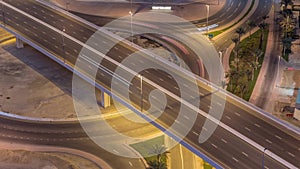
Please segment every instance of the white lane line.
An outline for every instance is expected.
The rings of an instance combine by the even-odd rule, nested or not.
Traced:
[[[223,105],[219,102],[217,102],[217,105],[221,106]]]
[[[163,82],[164,80],[161,78],[158,79]]]
[[[272,141],[271,141],[267,139],[265,139],[265,141],[271,144],[272,144]]]
[[[226,140],[222,138],[221,141],[227,144],[228,142]]]
[[[192,133],[198,136],[200,135],[194,131]]]
[[[231,120],[231,117],[230,117],[226,115],[225,117],[230,120]]]
[[[276,135],[275,136],[276,138],[280,140],[282,139],[280,136]]]
[[[244,152],[241,153],[246,156],[247,158],[248,156],[248,154]]]
[[[288,153],[291,157],[295,157],[295,155],[289,152]]]
[[[201,128],[206,131],[208,130],[204,127]]]
[[[173,87],[177,90],[178,90],[180,89],[176,86]]]
[[[251,129],[247,128],[249,127],[244,127],[247,131],[251,132]]]
[[[133,166],[133,165],[129,160],[129,164],[132,168]]]
[[[184,116],[187,120],[191,120],[190,119],[188,116],[184,115]]]
[[[254,125],[259,128],[262,127],[260,125],[255,123]]]
[[[183,86],[187,88],[188,88],[188,85],[184,83]]]
[[[218,148],[215,144],[211,143],[212,146],[217,149]]]
[[[237,112],[235,112],[235,115],[239,116],[241,115]]]
[[[234,157],[232,157],[233,160],[237,162],[239,162],[239,160]]]
[[[172,110],[173,110],[173,107],[169,105],[167,107]]]
[[[118,154],[120,153],[116,150],[114,149],[113,149],[114,152]]]

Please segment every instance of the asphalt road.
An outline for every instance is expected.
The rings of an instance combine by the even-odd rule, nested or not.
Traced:
[[[251,20],[258,24],[259,23],[263,21],[262,17],[268,15],[270,10],[272,6],[273,1],[271,0],[259,0],[259,3],[254,13],[250,16],[249,20]],[[232,31],[227,33],[223,35],[224,34],[219,35],[220,37],[219,39],[219,37],[213,42],[216,47],[216,48],[218,51],[222,51],[224,52],[233,42],[230,40],[233,38],[237,36],[237,35],[235,32],[235,30]],[[247,31],[247,25],[245,22],[241,27],[245,28]]]
[[[299,167],[300,148],[296,146],[300,145],[299,135],[291,134],[280,128],[277,124],[262,117],[252,110],[229,98],[226,99],[225,110],[221,121],[235,130],[256,142],[294,165]],[[226,168],[260,168],[262,160],[262,152],[258,150],[223,128],[219,126],[212,136],[205,143],[199,144],[198,141],[199,133],[202,129],[205,118],[184,105],[181,106],[185,113],[190,114],[198,114],[196,121],[192,129],[185,138],[185,141],[221,164]],[[81,46],[44,26],[12,10],[4,7],[5,20],[5,24],[12,27],[20,33],[57,55],[63,56],[70,63],[74,64],[80,50]],[[73,20],[33,1],[9,0],[4,1],[11,4],[37,17],[62,31],[65,27],[66,33],[83,42],[87,40],[95,30]],[[187,127],[191,120],[189,116],[177,121],[179,101],[168,97],[168,105],[164,112],[156,121],[160,124],[166,127],[176,123],[176,131],[173,133],[179,133]],[[179,96],[193,96],[195,92],[188,89],[186,93],[181,93],[173,78],[167,74],[155,69],[152,69],[147,71],[141,72],[145,77],[169,91]],[[211,91],[198,82],[199,94],[201,96],[200,109],[207,113],[209,109],[217,108],[222,101],[221,97],[217,100],[221,101],[211,103],[211,97],[213,93],[218,93],[218,91]],[[108,51],[108,55],[119,63],[136,50],[123,43],[122,43],[115,46],[113,50]],[[130,91],[130,100],[139,108],[140,99],[139,78],[135,77],[131,82]],[[150,93],[155,87],[145,81],[143,83],[143,93],[144,109],[151,107],[148,98]],[[132,68],[138,64],[149,63],[164,67],[165,65],[150,57],[143,55],[139,55],[139,59],[131,63]],[[101,80],[101,84],[109,88],[111,85],[111,76],[106,72],[99,70],[97,76]],[[266,155],[265,160],[265,166],[269,168],[286,168]],[[104,33],[100,35],[101,42],[93,44],[92,47],[103,46],[113,39]],[[114,73],[116,66],[105,60],[100,63]],[[176,73],[181,80],[189,84],[189,80],[183,74],[173,69],[169,70]],[[119,94],[125,91],[120,85]],[[189,102],[193,102],[194,98],[190,98]],[[87,151],[92,151],[92,148],[88,148]],[[155,114],[157,110],[150,113]],[[73,145],[79,146],[77,143]]]

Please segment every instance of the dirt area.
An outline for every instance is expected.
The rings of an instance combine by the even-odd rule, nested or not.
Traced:
[[[2,111],[19,115],[24,115],[34,117],[63,118],[75,117],[71,95],[71,80],[72,76],[70,72],[35,50],[26,44],[24,49],[16,49],[14,39],[1,45],[0,50],[0,111]]]
[[[49,153],[35,152],[31,152],[19,150],[0,150],[0,163],[1,169],[88,169],[100,169],[97,165],[90,161],[86,159],[74,155],[58,153]]]

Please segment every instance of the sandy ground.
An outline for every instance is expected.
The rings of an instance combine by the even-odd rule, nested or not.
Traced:
[[[50,153],[32,152],[17,150],[11,151],[13,150],[0,150],[0,168],[3,169],[99,169],[99,167],[90,161],[74,155],[58,153]]]

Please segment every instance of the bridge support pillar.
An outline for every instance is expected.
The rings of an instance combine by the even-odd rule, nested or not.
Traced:
[[[101,97],[100,102],[102,107],[105,108],[112,106],[111,105],[111,100],[110,96],[103,91],[101,91]]]
[[[18,38],[16,38],[16,46],[19,50],[20,49],[24,47],[24,44],[22,40]]]

